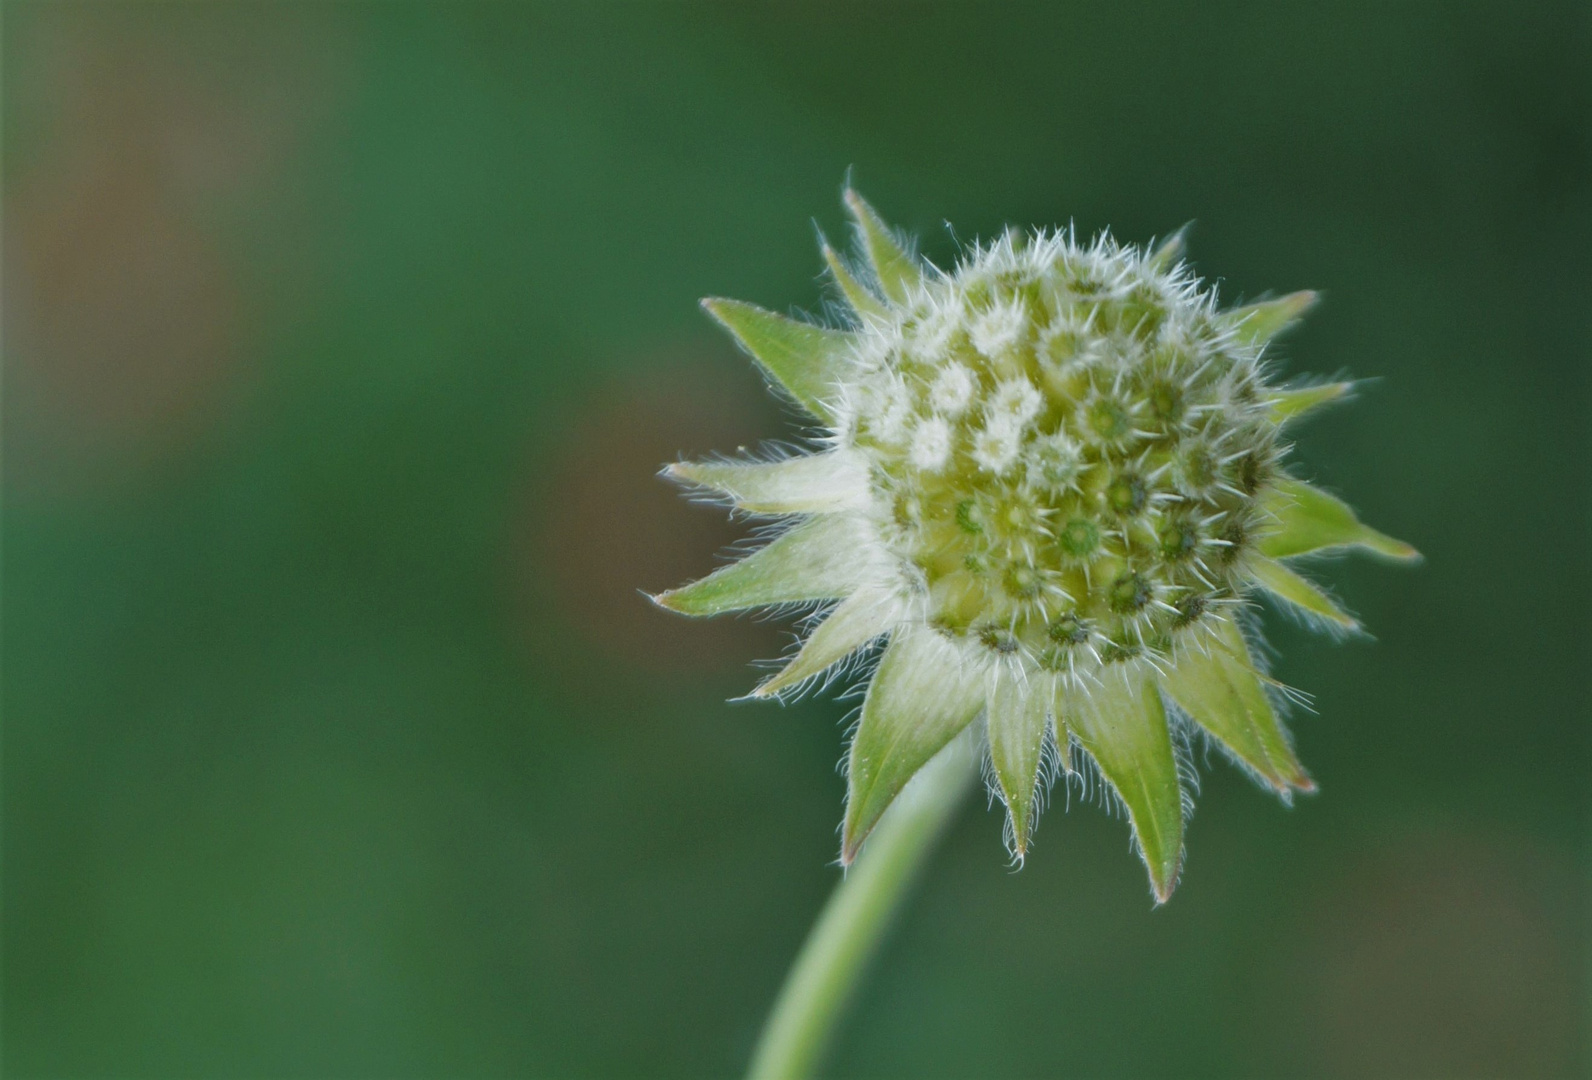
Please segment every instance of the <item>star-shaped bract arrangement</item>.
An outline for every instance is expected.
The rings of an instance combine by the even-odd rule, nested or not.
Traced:
[[[824,257],[849,310],[845,328],[794,320],[736,300],[710,299],[703,303],[819,428],[815,453],[778,459],[675,463],[665,474],[788,526],[764,547],[703,579],[655,598],[663,607],[698,616],[772,605],[824,605],[796,655],[752,696],[793,693],[883,638],[850,747],[841,861],[847,863],[911,777],[970,724],[983,722],[992,784],[1008,810],[1007,840],[1015,857],[1024,857],[1048,780],[1092,763],[1127,811],[1158,902],[1169,897],[1180,872],[1191,779],[1178,748],[1199,731],[1281,798],[1313,789],[1279,716],[1283,689],[1258,665],[1245,608],[1263,592],[1317,626],[1352,632],[1358,623],[1288,561],[1323,549],[1356,548],[1399,561],[1419,558],[1414,549],[1362,524],[1346,504],[1283,470],[1285,425],[1314,408],[1349,396],[1351,383],[1275,386],[1268,381],[1267,343],[1315,301],[1307,291],[1224,311],[1182,260],[1181,234],[1152,250],[1120,246],[1104,234],[1084,247],[1068,232],[1006,233],[945,272],[914,256],[857,194],[845,194],[865,260],[853,267],[825,244]]]

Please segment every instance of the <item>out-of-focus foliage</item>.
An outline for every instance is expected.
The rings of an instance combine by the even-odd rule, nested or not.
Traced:
[[[1232,770],[1208,768],[1178,903],[1153,913],[1119,827],[1098,814],[1048,814],[1023,872],[1006,872],[996,813],[968,812],[863,996],[833,1061],[837,1075],[1561,1076],[1586,1063],[1586,431],[1592,189],[1585,6],[1323,4],[1272,6],[999,5],[7,5],[4,13],[3,1064],[7,1077],[702,1075],[736,1071],[805,928],[832,883],[845,702],[732,708],[750,659],[779,651],[779,627],[753,621],[681,624],[638,595],[703,573],[735,534],[652,478],[663,461],[751,442],[782,422],[752,373],[695,307],[703,294],[822,309],[810,219],[838,239],[846,169],[942,263],[957,250],[941,219],[989,236],[1005,223],[1068,223],[1142,241],[1197,218],[1191,252],[1238,302],[1265,286],[1321,288],[1324,303],[1283,350],[1303,370],[1374,378],[1356,407],[1308,421],[1293,460],[1429,559],[1418,575],[1347,561],[1331,575],[1380,640],[1329,646],[1273,618],[1280,677],[1317,695],[1293,727],[1323,791],[1283,814]]]

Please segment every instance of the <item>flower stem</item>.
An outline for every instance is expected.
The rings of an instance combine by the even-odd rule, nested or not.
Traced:
[[[976,735],[970,726],[912,779],[880,821],[847,875],[831,896],[788,975],[760,1037],[748,1074],[749,1080],[792,1080],[811,1076],[868,961],[876,951],[897,907],[977,776]]]

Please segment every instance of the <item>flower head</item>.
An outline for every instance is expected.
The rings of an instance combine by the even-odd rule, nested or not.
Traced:
[[[983,723],[993,785],[1008,810],[1008,840],[1017,858],[1025,854],[1048,778],[1092,764],[1127,811],[1157,899],[1169,897],[1181,867],[1189,779],[1178,747],[1199,732],[1282,798],[1313,789],[1279,717],[1279,687],[1257,665],[1243,611],[1262,591],[1318,625],[1354,631],[1357,622],[1284,560],[1326,548],[1353,547],[1398,560],[1418,557],[1413,549],[1362,524],[1342,501],[1287,474],[1283,426],[1306,411],[1349,394],[1345,382],[1280,388],[1267,381],[1266,343],[1315,300],[1308,292],[1225,311],[1182,261],[1179,236],[1153,251],[1120,246],[1106,235],[1083,247],[1067,232],[1006,233],[944,272],[909,254],[861,197],[846,193],[867,262],[855,270],[826,246],[824,254],[853,318],[844,330],[789,319],[740,302],[710,298],[704,305],[822,427],[817,452],[772,462],[676,463],[666,474],[717,493],[745,511],[788,518],[789,526],[765,547],[701,580],[655,598],[665,607],[692,615],[807,602],[828,605],[789,664],[753,691],[760,698],[792,692],[884,638],[849,752],[842,862],[848,862],[907,780],[970,724]]]

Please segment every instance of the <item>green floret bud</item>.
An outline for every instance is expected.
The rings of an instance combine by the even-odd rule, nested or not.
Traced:
[[[1041,572],[1031,567],[1019,565],[1008,568],[1005,574],[1003,584],[1009,596],[1019,599],[1034,599],[1040,594],[1042,582]]]
[[[1074,518],[1067,523],[1057,541],[1064,552],[1077,558],[1085,558],[1094,553],[1100,544],[1099,530],[1093,521],[1082,518]]]
[[[1047,628],[1047,635],[1050,640],[1058,645],[1068,646],[1080,644],[1088,640],[1089,632],[1086,624],[1074,614],[1067,614],[1051,622]]]
[[[1159,536],[1161,555],[1167,560],[1173,562],[1181,561],[1194,555],[1199,545],[1199,534],[1197,526],[1186,518],[1177,518],[1169,521],[1162,526]]]
[[[1182,629],[1193,624],[1203,617],[1210,607],[1210,598],[1203,594],[1193,593],[1179,600],[1175,606],[1177,613],[1171,623],[1171,629]]]
[[[963,532],[970,534],[978,534],[984,531],[982,515],[973,499],[965,499],[958,503],[955,510],[955,519],[957,524]]]
[[[1017,652],[1019,644],[1015,636],[1009,631],[1000,627],[986,625],[976,630],[976,635],[980,643],[993,651],[1004,654],[1011,654]]]
[[[1086,411],[1086,423],[1089,434],[1101,441],[1115,441],[1127,435],[1131,429],[1131,419],[1127,412],[1119,403],[1108,398],[1101,398],[1089,404]]]
[[[1251,452],[1240,458],[1235,469],[1235,478],[1238,486],[1245,495],[1253,496],[1259,493],[1272,474],[1270,468],[1259,454]]]
[[[1201,442],[1180,449],[1174,460],[1175,478],[1179,492],[1196,496],[1211,487],[1218,477],[1218,464],[1210,448]]]
[[[1247,549],[1251,540],[1251,531],[1240,518],[1232,517],[1222,527],[1218,538],[1220,545],[1216,559],[1218,564],[1225,567],[1230,567],[1236,564]]]
[[[1152,588],[1148,579],[1142,574],[1130,571],[1120,575],[1113,581],[1108,595],[1112,611],[1124,614],[1128,614],[1140,611],[1149,603],[1152,595]]]
[[[1107,640],[1101,650],[1101,659],[1108,664],[1119,664],[1135,659],[1142,655],[1144,647],[1136,643]]]
[[[1106,493],[1107,504],[1114,513],[1121,515],[1129,515],[1142,511],[1148,500],[1149,493],[1144,481],[1134,474],[1129,473],[1117,476],[1111,481]]]

